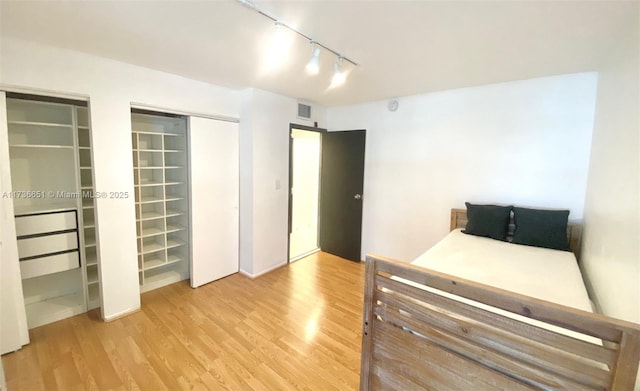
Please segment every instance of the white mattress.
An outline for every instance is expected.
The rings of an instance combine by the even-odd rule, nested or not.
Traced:
[[[465,234],[458,229],[451,232],[437,244],[413,261],[412,264],[525,295],[587,311],[592,312],[591,306],[582,276],[573,253],[569,252],[514,244],[497,240]]]

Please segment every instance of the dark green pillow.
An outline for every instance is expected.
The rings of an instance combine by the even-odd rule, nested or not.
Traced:
[[[512,242],[518,244],[568,251],[570,250],[567,237],[567,230],[569,210],[544,210],[514,207],[514,217],[515,229]]]
[[[506,239],[512,206],[482,205],[476,205],[466,202],[467,212],[467,224],[463,232],[472,235],[487,237],[504,241]]]

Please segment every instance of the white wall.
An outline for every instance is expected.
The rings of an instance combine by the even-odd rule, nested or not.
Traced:
[[[297,100],[258,89],[253,89],[242,92],[242,119],[240,124],[241,140],[241,196],[240,217],[241,225],[240,268],[242,272],[251,276],[257,276],[287,263],[288,209],[289,128],[290,122],[310,126],[315,120],[321,128],[326,120],[324,107],[313,105],[311,121],[297,118]]]
[[[206,114],[238,117],[240,110],[240,93],[235,91],[165,73],[80,53],[3,37],[0,43],[0,87],[15,87],[86,96],[90,99],[95,185],[97,191],[127,191],[133,195],[133,170],[131,137],[130,106],[132,102],[153,106]],[[99,247],[103,317],[109,319],[134,310],[140,307],[138,280],[134,198],[123,200],[98,199],[96,203]]]
[[[608,61],[599,74],[597,100],[590,166],[584,213],[585,227],[583,238],[582,263],[593,297],[603,313],[607,315],[640,323],[640,145],[640,111],[640,92],[638,27],[637,22],[630,31],[626,41],[621,41],[608,57]]]
[[[367,129],[363,222],[363,253],[374,252],[410,262],[448,233],[450,208],[464,206],[465,201],[484,203],[514,203],[520,205],[571,209],[570,219],[582,218],[591,140],[596,87],[596,73],[582,73],[439,92],[401,98],[398,112],[389,112],[385,101],[347,107],[331,108],[326,111],[329,130]]]

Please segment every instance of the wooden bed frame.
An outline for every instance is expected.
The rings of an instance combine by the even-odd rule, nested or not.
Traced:
[[[544,301],[375,255],[367,255],[366,270],[360,386],[361,390],[528,390],[633,390],[640,358],[640,325],[603,316]],[[592,343],[549,330],[549,326],[590,336],[603,343]],[[459,227],[463,220],[459,210],[452,210],[452,228]],[[473,302],[483,304],[506,311],[509,317],[476,306]],[[545,328],[518,320],[519,316],[542,322]]]

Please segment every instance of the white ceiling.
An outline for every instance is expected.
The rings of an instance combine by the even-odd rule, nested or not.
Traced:
[[[310,44],[301,37],[293,36],[292,46],[280,69],[265,73],[261,65],[274,30],[273,23],[235,1],[106,1],[102,2],[14,1],[1,0],[0,34],[81,51],[236,89],[255,87],[329,106],[342,105],[447,89],[566,73],[597,70],[610,48],[638,19],[638,2],[598,1],[357,1],[255,1],[256,6],[360,64],[351,71],[346,84],[340,88],[328,89],[335,57],[326,52],[321,53],[321,75],[311,77],[305,73],[304,67],[311,54]]]

